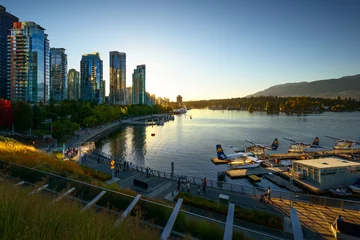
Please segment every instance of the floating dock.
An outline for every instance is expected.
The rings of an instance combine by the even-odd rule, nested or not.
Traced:
[[[264,174],[280,172],[287,171],[287,167],[278,167],[268,168],[256,167],[258,168],[240,169],[233,169],[225,171],[226,175],[230,178],[232,179],[243,178],[247,177],[251,175],[264,175]]]
[[[259,176],[254,175],[250,175],[248,176],[252,181],[257,182],[261,181],[261,178],[257,177]]]
[[[293,192],[297,192],[298,193],[302,192],[302,189],[299,188],[293,185],[288,181],[279,176],[272,174],[268,174],[264,176],[264,177],[270,181],[281,187],[287,188],[289,190]]]
[[[232,161],[226,160],[221,160],[217,158],[212,158],[211,161],[216,165],[223,164],[227,164]]]

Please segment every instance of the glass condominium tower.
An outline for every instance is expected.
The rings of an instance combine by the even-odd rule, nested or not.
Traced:
[[[95,100],[96,102],[100,104],[104,103],[105,96],[104,95],[104,91],[105,85],[103,79],[103,62],[100,58],[100,54],[98,52],[94,52],[96,53],[84,54],[80,62],[80,72],[81,78],[80,89],[81,99],[85,101],[91,101]]]
[[[146,67],[143,63],[143,65],[138,65],[136,69],[134,69],[134,72],[132,76],[132,104],[145,104],[146,96],[145,85]]]
[[[112,51],[111,51],[109,55],[110,55],[110,67],[109,71],[110,75],[110,96],[109,96],[111,105],[112,104],[118,104],[125,105],[126,103],[126,54],[122,52]]]
[[[45,33],[45,29],[33,22],[15,22],[8,38],[8,56],[7,60],[8,74],[8,97],[12,100],[22,100],[33,103],[40,102],[44,103],[48,102],[50,98],[49,85],[50,75],[49,60],[50,56],[49,41]]]
[[[51,84],[50,91],[50,98],[54,100],[55,101],[61,101],[67,99],[68,99],[67,84],[67,56],[65,53],[65,49],[63,48],[51,48],[50,51],[50,86]]]
[[[71,100],[76,100],[80,99],[80,79],[79,77],[80,73],[74,69],[70,69],[68,73],[68,99]]]
[[[7,78],[8,74],[7,69],[7,36],[11,34],[11,31],[10,31],[13,26],[13,22],[18,22],[19,20],[18,18],[14,16],[7,12],[6,13],[6,8],[0,5],[0,98],[6,98],[7,96]]]

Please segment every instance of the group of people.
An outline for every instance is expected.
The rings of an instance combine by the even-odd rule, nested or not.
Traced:
[[[129,170],[127,171],[132,171],[133,169],[133,165],[131,161],[130,163],[126,161],[123,162],[123,167],[124,171]]]
[[[179,192],[180,190],[185,191],[186,188],[187,193],[190,193],[191,187],[190,182],[189,180],[181,181],[179,178],[177,186],[177,191]],[[202,182],[203,193],[204,192],[205,194],[208,190],[207,189],[208,182],[206,178],[207,177],[205,177]],[[197,193],[199,196],[201,192],[200,188],[200,185],[198,185],[197,188]]]
[[[71,158],[72,158],[78,154],[78,149],[76,148],[68,147],[65,151],[64,153],[66,157]]]

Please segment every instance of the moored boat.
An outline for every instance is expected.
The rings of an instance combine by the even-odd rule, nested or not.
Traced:
[[[338,197],[347,197],[352,196],[352,193],[346,189],[330,189],[329,191],[333,196]]]
[[[356,193],[360,193],[360,177],[358,180],[348,187],[350,188],[352,192]]]

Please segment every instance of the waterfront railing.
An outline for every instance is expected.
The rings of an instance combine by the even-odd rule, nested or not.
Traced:
[[[8,163],[0,160],[0,167],[4,169],[8,169],[9,173],[8,178],[17,179],[22,184],[16,184],[19,186],[24,184],[37,185],[40,183],[47,187],[42,188],[43,191],[48,191],[56,195],[55,200],[60,196],[64,194],[66,190],[73,188],[76,189],[71,196],[68,196],[68,198],[79,201],[86,206],[93,199],[101,193],[105,191],[101,200],[96,203],[94,207],[120,215],[122,210],[131,204],[135,197],[127,194],[115,191],[90,184],[50,173],[12,163]],[[276,236],[237,225],[233,225],[234,231],[242,233],[249,238],[254,239],[287,239],[288,235],[279,237],[280,231]],[[200,221],[209,224],[217,224],[221,229],[225,229],[226,222],[221,221],[184,210],[180,210],[180,212],[193,221]],[[171,212],[173,207],[147,199],[140,198],[141,205],[152,210],[157,209],[161,209],[161,211],[155,211],[158,215],[162,212]],[[172,231],[173,234],[183,237],[186,235],[177,231]],[[155,224],[157,228],[164,229],[164,224]],[[149,211],[150,214],[155,212],[153,211]]]
[[[358,201],[349,200],[338,198],[333,198],[329,197],[312,195],[310,194],[296,193],[289,191],[284,191],[272,189],[271,192],[271,197],[283,200],[287,200],[293,203],[305,203],[313,205],[318,205],[326,207],[331,207],[338,208],[342,210],[346,209],[351,210],[360,211],[360,202]],[[222,181],[216,181],[208,179],[208,188],[248,195],[259,198],[261,194],[264,194],[267,190],[266,188],[260,187],[249,186],[231,183],[227,183]],[[110,165],[110,160],[114,159],[116,167],[123,168],[124,162],[129,163],[122,159],[95,149],[88,156],[96,161],[99,156],[103,164]],[[172,180],[176,182],[183,180],[189,180],[191,185],[202,186],[204,178],[174,174],[174,179]],[[153,176],[170,180],[172,179],[171,173],[163,171],[151,169],[149,173]],[[132,163],[132,170],[146,174],[147,167]]]

